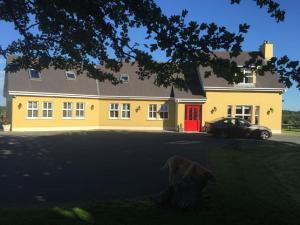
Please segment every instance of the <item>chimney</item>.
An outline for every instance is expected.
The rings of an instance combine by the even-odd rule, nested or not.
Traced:
[[[262,56],[263,56],[265,60],[270,60],[273,56],[273,44],[269,41],[264,41],[262,45],[261,46],[261,50]]]

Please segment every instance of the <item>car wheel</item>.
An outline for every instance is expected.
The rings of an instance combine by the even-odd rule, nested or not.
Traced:
[[[260,133],[260,139],[265,140],[269,138],[270,138],[270,133],[266,130],[262,130]]]

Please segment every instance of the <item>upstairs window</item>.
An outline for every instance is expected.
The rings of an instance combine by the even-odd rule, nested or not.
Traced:
[[[66,71],[66,76],[68,80],[75,80],[76,79],[76,75],[74,71]]]
[[[243,79],[243,83],[248,84],[253,84],[254,82],[254,72],[250,69],[244,69],[243,72],[245,77]]]
[[[122,81],[122,83],[128,83],[129,81],[129,75],[127,74],[121,74],[120,77],[120,81]]]
[[[29,72],[30,79],[35,80],[41,79],[41,75],[39,71],[34,69],[30,69]]]

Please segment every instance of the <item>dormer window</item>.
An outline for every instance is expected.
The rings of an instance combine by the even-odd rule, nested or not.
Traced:
[[[253,84],[254,82],[254,72],[250,69],[243,69],[244,76],[243,81],[242,83],[247,84]]]
[[[241,70],[244,75],[244,76],[243,80],[239,83],[235,84],[235,86],[252,87],[256,86],[255,85],[255,71],[253,69],[249,68],[241,68]]]
[[[75,80],[76,78],[76,73],[73,71],[66,71],[66,76],[68,80]]]
[[[41,73],[37,70],[33,69],[29,69],[29,73],[30,79],[35,80],[37,80],[41,79]]]
[[[122,81],[124,83],[128,83],[129,81],[129,75],[127,74],[121,74],[120,77],[120,81]]]

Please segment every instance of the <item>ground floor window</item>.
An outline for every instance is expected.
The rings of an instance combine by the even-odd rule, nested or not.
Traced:
[[[84,118],[85,114],[85,104],[83,103],[76,103],[76,117],[79,118]]]
[[[38,116],[38,102],[36,101],[29,101],[27,105],[27,117],[30,118],[37,118]]]
[[[156,119],[157,117],[157,105],[155,104],[150,104],[148,110],[148,115],[149,119]]]
[[[42,110],[43,114],[43,118],[52,118],[53,112],[52,102],[43,102],[43,108]]]
[[[63,105],[63,118],[71,118],[72,116],[72,103],[70,102],[64,102]]]
[[[232,117],[232,107],[233,106],[229,105],[227,107],[227,117]]]
[[[236,111],[235,116],[238,118],[242,118],[250,122],[251,122],[251,106],[236,106]]]
[[[111,103],[113,104],[110,104],[109,109],[109,118],[115,119],[113,118],[118,118],[119,114],[119,104],[115,103]]]
[[[162,104],[160,108],[160,119],[168,119],[169,117],[169,105],[167,104]]]
[[[261,122],[259,121],[260,119],[260,115],[259,117],[260,111],[260,107],[259,106],[255,106],[255,124],[257,125]]]
[[[122,115],[121,113],[122,117],[122,118],[127,119],[131,118],[130,117],[130,104],[125,103],[127,104],[122,104]]]

